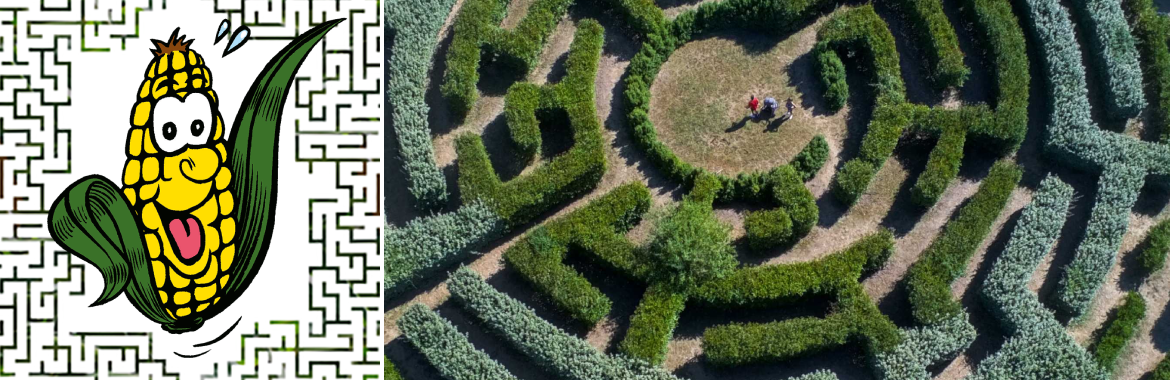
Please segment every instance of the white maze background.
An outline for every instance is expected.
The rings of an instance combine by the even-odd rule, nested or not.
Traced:
[[[270,378],[352,379],[377,378],[382,371],[382,189],[382,3],[374,0],[349,1],[0,0],[0,377],[28,378],[62,376],[85,378],[215,379]],[[192,334],[172,335],[138,314],[124,297],[100,307],[88,307],[100,292],[103,278],[88,264],[62,250],[50,239],[45,225],[50,204],[69,183],[88,174],[101,174],[120,184],[124,140],[134,95],[150,57],[150,38],[165,40],[176,26],[195,42],[191,47],[203,55],[214,75],[225,121],[233,120],[244,94],[263,65],[293,37],[319,23],[334,18],[347,18],[318,45],[300,71],[285,111],[280,144],[277,222],[271,250],[255,281],[229,309]],[[247,23],[254,37],[241,49],[221,59],[226,40],[213,45],[216,28],[225,17],[236,27]],[[187,360],[174,355],[200,353],[191,345],[213,339],[239,318],[240,325],[202,357]]]

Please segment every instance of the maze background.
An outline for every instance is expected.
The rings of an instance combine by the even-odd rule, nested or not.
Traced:
[[[9,0],[0,5],[0,375],[21,378],[53,376],[156,378],[201,378],[310,377],[315,379],[376,378],[381,371],[382,213],[382,6],[380,1],[321,1]],[[279,217],[270,254],[255,281],[238,302],[195,334],[171,335],[139,315],[124,298],[96,308],[88,307],[102,287],[102,277],[89,265],[60,249],[49,237],[45,225],[47,208],[64,187],[84,174],[99,174],[118,180],[124,158],[121,153],[133,92],[148,59],[149,38],[165,39],[176,26],[196,41],[193,47],[204,55],[215,74],[225,119],[232,120],[239,103],[261,66],[293,37],[319,23],[334,18],[348,18],[319,44],[301,69],[286,106],[281,140]],[[251,28],[253,40],[231,56],[219,58],[226,41],[213,46],[215,28],[223,18]],[[197,359],[180,359],[172,353],[195,354],[190,343],[211,340],[243,315],[240,325],[207,355]]]

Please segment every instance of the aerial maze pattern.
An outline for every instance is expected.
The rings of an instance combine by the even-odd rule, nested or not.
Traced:
[[[300,70],[286,110],[296,120],[286,120],[284,132],[295,135],[296,162],[287,164],[311,174],[320,185],[305,190],[314,198],[290,201],[307,202],[312,213],[301,237],[305,248],[296,254],[305,262],[311,283],[288,284],[309,308],[289,311],[289,319],[239,325],[239,361],[215,363],[200,369],[200,378],[290,378],[345,379],[378,377],[381,282],[377,261],[381,252],[381,107],[382,11],[378,2],[336,1],[257,1],[207,2],[206,7],[232,20],[233,25],[249,25],[255,39],[289,41],[318,23],[337,18],[347,18],[341,37],[324,39],[310,58],[320,61],[319,70]],[[93,267],[58,247],[50,237],[45,223],[55,194],[43,184],[50,176],[65,184],[82,175],[73,171],[73,126],[60,124],[58,116],[71,111],[75,69],[89,56],[122,49],[145,49],[151,36],[138,34],[140,23],[167,7],[165,0],[94,1],[31,1],[0,3],[0,107],[0,377],[41,378],[45,377],[179,379],[174,361],[182,360],[154,345],[156,335],[148,329],[115,333],[66,330],[68,320],[84,316],[59,313],[58,304],[69,297],[89,304],[97,294],[86,294],[83,282],[102,277]]]
[[[818,205],[804,183],[825,163],[829,148],[817,137],[791,162],[768,171],[727,177],[684,162],[659,140],[650,117],[650,89],[662,65],[682,44],[716,32],[744,29],[781,36],[809,26],[822,17],[811,54],[828,108],[839,111],[850,97],[845,71],[861,70],[875,102],[858,152],[833,175],[832,196],[846,205],[856,202],[903,138],[933,141],[926,168],[909,190],[914,205],[930,208],[956,179],[965,152],[977,149],[1002,157],[904,278],[914,326],[901,329],[880,312],[859,281],[882,267],[895,249],[893,234],[883,231],[857,240],[847,248],[811,262],[739,267],[724,276],[681,289],[656,274],[650,258],[624,234],[643,219],[650,206],[650,191],[640,182],[622,185],[576,209],[530,227],[531,222],[594,189],[607,167],[592,86],[605,40],[602,27],[592,19],[579,22],[565,65],[567,74],[555,85],[516,84],[506,92],[504,111],[510,140],[523,157],[532,157],[542,144],[538,118],[557,113],[575,145],[546,163],[505,182],[496,175],[479,135],[463,134],[456,141],[459,204],[453,212],[437,213],[453,194],[435,161],[424,90],[441,29],[456,1],[389,0],[388,25],[394,40],[389,59],[390,132],[396,134],[401,171],[420,217],[400,227],[388,227],[386,277],[389,298],[400,297],[431,276],[443,277],[456,305],[478,325],[555,377],[569,379],[675,379],[662,365],[681,312],[691,304],[750,312],[753,307],[786,304],[797,307],[813,295],[833,302],[827,316],[709,327],[702,335],[703,360],[725,366],[784,361],[844,345],[858,345],[875,379],[929,379],[978,338],[966,309],[951,293],[1025,172],[1012,159],[1028,132],[1029,102],[1043,102],[1042,159],[1097,177],[1084,237],[1078,240],[1072,260],[1061,269],[1053,298],[1044,303],[1028,284],[1062,233],[1077,193],[1054,174],[1045,176],[1011,228],[1008,243],[992,256],[988,275],[973,287],[1007,340],[971,369],[973,379],[1110,379],[1120,353],[1147,311],[1140,294],[1130,293],[1095,345],[1085,348],[1067,332],[1066,323],[1083,319],[1116,263],[1131,211],[1148,181],[1160,192],[1170,176],[1170,67],[1170,22],[1147,0],[1072,0],[1067,8],[1057,0],[957,0],[991,71],[993,101],[954,108],[932,107],[909,102],[893,33],[871,4],[843,6],[834,0],[728,0],[705,2],[669,19],[653,0],[597,0],[587,6],[604,8],[625,23],[621,31],[642,45],[623,78],[624,121],[635,142],[656,169],[688,190],[679,207],[703,210],[731,202],[755,203],[766,209],[747,214],[746,241],[756,251],[798,242],[818,221]],[[449,49],[434,59],[445,64],[439,90],[458,119],[477,103],[480,59],[487,56],[527,74],[535,67],[546,42],[574,0],[535,0],[515,28],[499,28],[508,7],[507,0],[463,0],[455,19]],[[607,354],[537,316],[528,306],[498,290],[468,268],[456,268],[476,250],[515,232],[525,232],[504,252],[504,261],[557,311],[588,327],[610,314],[614,302],[565,261],[568,255],[582,255],[618,275],[647,285],[616,352]],[[511,379],[515,377],[442,316],[421,304],[408,304],[394,317],[402,335],[444,379]],[[893,0],[922,51],[930,83],[938,90],[960,87],[971,75],[940,0]],[[1149,111],[1145,129],[1156,137],[1146,141],[1099,127],[1090,113],[1088,75],[1098,78],[1105,119],[1131,119]],[[1161,268],[1170,244],[1170,225],[1154,227],[1140,260],[1146,275]],[[1151,378],[1170,379],[1170,364],[1162,363]],[[836,379],[838,374],[819,370],[803,379]],[[1086,72],[1081,56],[1093,62],[1097,72]],[[1072,18],[1085,33],[1079,44]],[[400,376],[389,362],[387,376]]]

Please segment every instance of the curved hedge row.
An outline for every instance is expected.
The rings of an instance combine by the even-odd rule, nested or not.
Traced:
[[[577,380],[680,380],[661,368],[649,366],[643,362],[620,355],[608,356],[597,350],[585,341],[577,338],[538,317],[532,309],[520,302],[494,289],[469,268],[461,267],[451,277],[447,285],[454,299],[469,313],[484,326],[543,368],[561,378]]]
[[[1095,64],[1099,68],[1097,73],[1103,81],[1106,94],[1106,107],[1110,116],[1121,118],[1135,118],[1147,106],[1142,90],[1142,74],[1139,64],[1139,58],[1135,44],[1119,0],[1071,0],[1072,8],[1086,33]]]
[[[1126,296],[1122,305],[1118,308],[1115,320],[1109,324],[1104,334],[1097,343],[1093,353],[1099,365],[1108,370],[1112,371],[1119,356],[1137,332],[1138,325],[1145,316],[1146,304],[1140,294],[1131,291]]]
[[[579,25],[566,62],[566,77],[561,83],[545,86],[539,89],[523,84],[512,87],[506,97],[505,111],[512,130],[538,130],[535,125],[535,113],[542,110],[562,110],[567,113],[574,144],[569,150],[536,169],[531,173],[503,183],[496,174],[479,135],[464,134],[456,140],[461,196],[466,204],[482,199],[513,228],[527,223],[553,206],[590,191],[599,181],[606,168],[606,161],[600,126],[594,103],[594,82],[604,39],[604,29],[594,20],[585,20]],[[545,4],[551,0],[545,0],[537,4]]]
[[[918,43],[927,60],[928,74],[934,85],[940,89],[950,87],[959,88],[964,84],[971,71],[963,64],[964,54],[959,48],[957,35],[943,11],[941,0],[901,0],[896,2],[899,10],[909,21],[910,28],[918,38]]]
[[[438,34],[455,0],[397,0],[388,3],[385,14],[386,22],[394,36],[394,47],[388,52],[387,103],[391,112],[390,123],[398,141],[400,158],[403,162],[409,192],[415,198],[415,206],[423,210],[430,210],[441,206],[447,199],[446,181],[436,164],[428,120],[429,108],[425,102],[426,80],[432,64],[432,57],[438,45]]]
[[[1168,253],[1170,253],[1170,218],[1160,222],[1151,229],[1147,236],[1147,247],[1139,254],[1139,261],[1146,273],[1150,274],[1163,268]]]
[[[987,307],[997,318],[1009,337],[1002,348],[979,365],[972,380],[997,379],[1109,379],[1109,374],[1098,366],[1090,354],[1065,332],[1064,328],[1027,287],[1034,271],[1052,249],[1066,220],[1073,193],[1072,187],[1053,177],[1043,180],[1032,202],[1025,209],[1001,257],[994,263],[982,289],[982,297]]]
[[[819,211],[814,195],[804,186],[801,176],[792,166],[784,165],[772,171],[766,181],[769,185],[772,203],[779,207],[770,210],[748,213],[745,220],[746,239],[750,247],[757,252],[763,251],[780,245],[792,243],[812,230],[819,218]]]
[[[388,297],[392,297],[408,289],[412,282],[433,274],[444,267],[464,258],[477,247],[502,235],[505,228],[503,221],[487,206],[478,202],[463,206],[455,212],[416,219],[399,228],[387,226],[385,236],[385,281]]]
[[[1170,24],[1163,15],[1159,14],[1152,0],[1126,0],[1123,5],[1130,18],[1130,22],[1141,60],[1148,99],[1152,100],[1151,116],[1144,127],[1157,133],[1161,143],[1170,142],[1170,49],[1165,42],[1170,39]]]
[[[490,57],[525,75],[534,67],[549,36],[574,0],[537,0],[529,7],[527,15],[513,30],[505,30],[498,26],[505,16],[509,0],[469,0],[464,3],[453,26],[454,34],[446,59],[446,65],[441,92],[449,102],[452,112],[459,118],[466,116],[478,99],[479,68],[485,47]]]
[[[486,353],[473,347],[465,335],[461,334],[452,324],[422,304],[411,305],[397,322],[399,327],[407,339],[445,379],[458,380],[514,380],[517,379],[500,364],[489,357]]]

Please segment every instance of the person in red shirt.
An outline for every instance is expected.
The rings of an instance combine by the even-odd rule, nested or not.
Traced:
[[[753,120],[759,118],[759,110],[758,112],[759,105],[759,101],[753,94],[747,106],[747,107],[751,112],[751,116]]]

